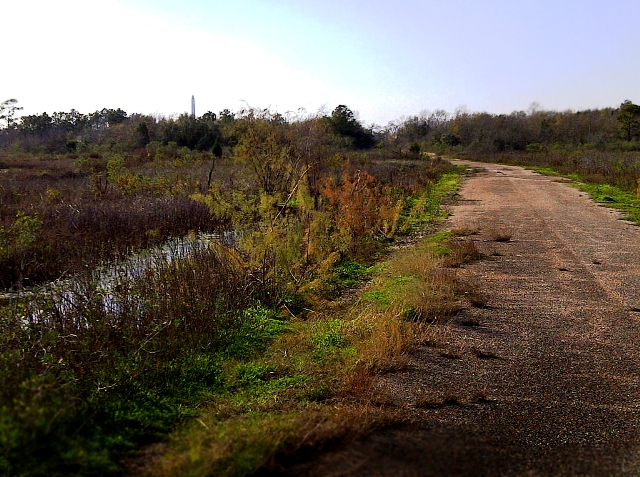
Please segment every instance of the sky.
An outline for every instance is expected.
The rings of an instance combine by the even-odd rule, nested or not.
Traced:
[[[640,0],[176,0],[8,0],[0,2],[3,42],[0,71],[0,101],[15,97],[24,114],[77,110],[86,114],[104,108],[123,108],[126,112],[170,116],[190,111],[192,94],[195,98],[197,115],[229,109],[235,112],[248,106],[280,112],[329,112],[342,103],[352,109],[365,125],[382,125],[434,109],[480,111],[498,114],[528,110],[534,102],[542,109],[560,111],[615,107],[627,99],[640,104]]]

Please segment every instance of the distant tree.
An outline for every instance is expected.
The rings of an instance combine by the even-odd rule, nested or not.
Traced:
[[[16,126],[15,117],[16,112],[23,109],[22,107],[17,107],[17,99],[8,99],[1,103],[0,104],[0,120],[5,120],[5,127],[8,129],[12,129]]]
[[[203,151],[209,149],[214,145],[216,138],[219,133],[219,129],[216,123],[193,118],[190,114],[185,113],[179,116],[178,120],[168,120],[164,122],[162,126],[163,134],[163,143],[175,142],[179,146]]]
[[[640,106],[634,104],[630,101],[626,99],[620,106],[617,119],[619,125],[626,137],[627,141],[631,141],[632,137],[640,127]]]
[[[148,125],[144,120],[137,125],[136,132],[138,135],[138,146],[143,147],[150,143],[150,137]]]
[[[428,119],[424,117],[417,116],[413,116],[404,121],[399,132],[403,136],[408,140],[413,141],[420,139],[424,139],[428,134],[430,130]]]
[[[214,144],[212,148],[212,152],[214,156],[214,157],[218,158],[222,157],[223,150],[220,141],[220,136],[217,136],[215,140]]]
[[[101,112],[105,119],[107,124],[111,125],[123,123],[127,118],[127,113],[119,108],[116,110],[112,109],[108,109],[104,108]]]
[[[209,187],[211,186],[212,176],[215,166],[216,160],[222,156],[223,151],[222,146],[220,142],[220,136],[217,136],[213,145],[212,150],[212,156],[213,154],[212,160],[211,167],[209,171],[207,185]]]
[[[431,128],[437,128],[445,124],[450,118],[449,114],[446,110],[438,109],[431,113],[428,119],[428,123]]]
[[[409,148],[409,152],[414,155],[418,156],[420,155],[421,147],[419,143],[417,142],[412,142]]]
[[[331,117],[333,126],[336,132],[343,135],[353,136],[361,125],[357,121],[353,112],[346,105],[339,105],[334,110]]]
[[[362,126],[355,117],[354,112],[344,105],[339,105],[333,110],[331,117],[331,124],[335,132],[340,135],[351,138],[355,147],[362,149],[371,148],[374,143],[373,134]]]
[[[217,117],[216,114],[210,111],[209,111],[205,113],[199,118],[203,121],[208,122],[212,122],[216,121]]]
[[[440,140],[442,144],[446,145],[447,146],[456,146],[462,143],[459,137],[453,134],[445,134],[443,135],[442,135]]]
[[[39,115],[30,115],[22,117],[18,129],[25,134],[29,134],[42,136],[49,132],[53,125],[53,120],[46,112]]]
[[[232,113],[229,109],[225,109],[221,111],[220,110],[219,117],[220,121],[225,122],[233,122],[235,118],[235,116],[233,112]]]
[[[52,114],[52,122],[58,133],[63,134],[69,132],[80,132],[90,122],[90,117],[79,112],[73,109],[69,112],[56,112]]]
[[[173,119],[163,119],[160,123],[161,139],[162,143],[166,145],[171,142],[176,142],[177,144],[177,139],[180,133],[178,125]]]

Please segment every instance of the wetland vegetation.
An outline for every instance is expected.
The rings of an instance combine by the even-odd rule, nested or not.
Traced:
[[[375,275],[371,267],[383,257],[388,246],[418,227],[441,216],[440,199],[456,187],[455,170],[446,160],[394,155],[382,148],[371,148],[374,136],[357,122],[348,108],[340,107],[330,116],[287,118],[263,109],[162,121],[103,110],[98,119],[56,114],[51,125],[28,129],[35,119],[24,118],[19,128],[3,131],[0,184],[2,206],[0,234],[2,286],[6,293],[0,315],[1,441],[0,469],[7,475],[118,474],[134,461],[137,451],[160,441],[188,422],[229,435],[202,452],[207,466],[234,472],[260,467],[286,443],[293,443],[305,414],[329,422],[326,401],[347,402],[351,366],[375,367],[362,364],[363,340],[370,339],[375,320],[354,325],[335,301],[343,290]],[[160,256],[145,270],[131,270],[127,257],[181,237],[191,243],[191,253],[179,260]],[[117,267],[109,290],[96,277],[96,269]],[[221,239],[204,243],[197,238],[203,232]],[[357,406],[345,406],[345,414],[364,412]],[[240,448],[218,454],[218,446]],[[162,462],[158,469],[179,464]]]
[[[383,128],[365,128],[345,105],[328,114],[285,115],[257,109],[160,119],[106,109],[87,115],[75,111],[15,118],[16,103],[5,103],[0,140],[0,286],[4,292],[0,314],[0,475],[115,475],[128,472],[152,475],[247,475],[274,467],[289,455],[403,419],[397,410],[372,393],[377,375],[402,368],[413,345],[434,339],[434,325],[456,311],[473,292],[456,278],[455,266],[480,258],[470,239],[445,232],[398,247],[412,233],[432,232],[447,213],[441,207],[456,192],[460,170],[439,156],[446,154],[484,160],[522,163],[580,177],[616,202],[620,198],[606,186],[634,195],[640,166],[636,110],[623,103],[619,109],[564,113],[537,111],[500,116],[460,111],[453,115],[440,111],[409,118]],[[192,252],[177,260],[158,253],[153,266],[133,271],[128,256],[148,253],[174,239],[185,241]],[[118,270],[107,290],[96,276],[105,267]],[[200,241],[201,234],[220,238],[213,241]]]

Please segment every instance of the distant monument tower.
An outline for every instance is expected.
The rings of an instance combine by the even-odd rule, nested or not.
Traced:
[[[191,102],[191,117],[195,119],[196,115],[195,114],[195,100],[194,95],[192,95]]]

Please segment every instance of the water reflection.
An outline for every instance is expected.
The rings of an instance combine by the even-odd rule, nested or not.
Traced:
[[[66,321],[63,317],[72,316],[77,325],[89,326],[91,320],[84,315],[90,310],[100,309],[102,313],[116,317],[126,311],[136,310],[142,312],[142,304],[137,296],[131,293],[131,286],[137,280],[144,279],[147,274],[163,269],[176,260],[184,260],[193,256],[196,252],[220,245],[235,250],[242,235],[237,231],[228,231],[223,233],[209,234],[203,233],[167,240],[162,246],[132,254],[125,259],[99,266],[91,272],[65,279],[57,280],[33,290],[27,290],[19,292],[8,292],[0,295],[0,304],[19,304],[22,309],[21,315],[24,323],[56,326],[49,321],[60,323]]]

